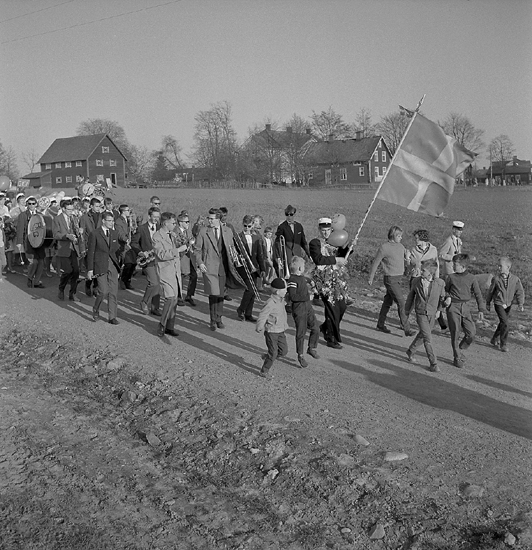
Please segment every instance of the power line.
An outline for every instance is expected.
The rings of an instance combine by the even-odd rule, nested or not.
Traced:
[[[0,44],[5,44],[42,36],[55,33],[60,31],[67,30],[100,22],[125,16],[126,15],[142,12],[176,3],[182,0],[171,0],[171,1],[153,6],[148,7],[130,11],[115,15],[103,18],[77,24],[69,26],[28,36],[16,38],[11,40],[0,42]]]
[[[11,21],[17,19],[47,10],[56,7],[69,3],[73,2],[75,0],[67,0],[67,1],[37,10],[24,14],[19,15],[5,20],[0,21],[0,24],[3,23]]]

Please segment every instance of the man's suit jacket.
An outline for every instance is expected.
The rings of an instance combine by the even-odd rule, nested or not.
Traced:
[[[438,254],[441,261],[440,264],[443,269],[442,271],[442,275],[448,275],[454,272],[452,261],[452,257],[457,254],[461,253],[462,247],[462,240],[451,235],[445,241],[439,250]]]
[[[118,232],[112,228],[110,231],[110,241],[106,237],[103,228],[100,227],[91,233],[89,237],[87,256],[87,269],[93,272],[93,276],[107,274],[109,267],[109,259],[113,262],[118,272],[120,272],[119,255],[120,246],[118,240]]]
[[[296,255],[301,257],[310,256],[308,244],[305,235],[303,227],[299,222],[294,222],[294,230],[293,232],[288,222],[284,220],[278,227],[276,231],[276,248],[278,248],[280,237],[283,236],[285,240],[286,250],[289,262],[293,256]]]
[[[80,218],[80,228],[83,228],[83,235],[86,249],[87,248],[89,235],[96,229],[101,226],[101,214],[90,211],[84,213]],[[95,220],[96,218],[96,224],[94,220]]]
[[[53,237],[57,243],[57,248],[56,255],[59,257],[70,257],[72,251],[74,250],[80,258],[86,251],[84,237],[79,238],[77,243],[73,243],[67,238],[66,234],[74,234],[74,230],[72,226],[76,222],[72,219],[70,230],[69,228],[66,214],[62,213],[56,216],[53,220]]]
[[[252,245],[250,250],[248,242],[243,231],[237,235],[240,239],[240,241],[246,248],[246,250],[256,270],[260,273],[266,271],[266,268],[264,254],[264,250],[262,241],[262,237],[258,235],[251,235],[252,239]]]
[[[434,278],[429,287],[429,296],[426,295],[423,288],[422,277],[415,277],[410,291],[406,300],[405,309],[407,316],[414,306],[416,314],[423,315],[435,316],[436,313],[445,295],[445,284],[443,280],[439,278]]]
[[[131,247],[137,255],[142,251],[143,252],[150,251],[154,248],[149,228],[149,223],[147,222],[138,226],[137,230],[133,236],[131,242]],[[151,261],[147,267],[155,266],[155,260]],[[160,226],[158,223],[156,226],[156,231],[160,230]]]
[[[203,275],[204,281],[204,289],[206,294],[218,296],[223,295],[224,291],[221,287],[219,278],[221,274],[227,277],[226,283],[229,288],[237,288],[246,286],[234,266],[231,255],[231,249],[234,249],[233,231],[226,226],[220,225],[221,238],[219,243],[216,238],[214,228],[208,227],[202,227],[197,235],[194,247],[194,254],[197,266],[204,264],[206,267],[206,271]],[[224,247],[228,258],[229,273],[225,271],[222,254]]]

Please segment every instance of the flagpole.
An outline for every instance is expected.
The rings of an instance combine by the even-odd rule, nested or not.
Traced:
[[[352,252],[355,245],[356,245],[363,226],[373,206],[389,172],[387,171],[380,183],[371,202],[370,203],[354,238],[345,257],[347,259]],[[419,110],[427,94],[424,94],[420,100],[409,123],[393,156],[389,166],[393,165],[393,163],[400,149],[402,144],[406,137],[415,118],[419,112]]]

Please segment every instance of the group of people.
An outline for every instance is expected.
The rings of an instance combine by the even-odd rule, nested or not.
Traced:
[[[179,336],[175,324],[177,306],[197,306],[194,297],[200,273],[209,305],[209,328],[213,331],[224,330],[224,302],[230,300],[228,289],[239,289],[243,292],[235,314],[239,320],[256,324],[256,330],[265,334],[267,352],[263,357],[261,376],[268,378],[273,362],[287,353],[286,331],[288,313],[293,316],[298,364],[303,368],[309,366],[305,354],[305,336],[309,333],[306,354],[316,360],[320,331],[328,347],[339,350],[342,346],[341,321],[351,300],[347,264],[354,242],[334,247],[329,240],[333,229],[333,218],[325,217],[318,219],[318,236],[308,242],[302,225],[295,220],[297,209],[289,204],[285,210],[285,220],[274,229],[270,225],[261,232],[263,220],[260,216],[245,215],[239,230],[229,222],[227,207],[211,208],[206,217],[199,216],[193,226],[187,210],[177,214],[163,210],[159,196],[151,197],[145,222],[126,203],[115,207],[109,197],[55,197],[43,202],[34,196],[16,195],[16,207],[7,208],[5,193],[0,193],[0,262],[4,276],[12,273],[16,253],[25,264],[28,288],[44,288],[42,277],[56,271],[59,276],[58,299],[63,301],[68,288],[68,299],[76,303],[80,273],[84,271],[85,294],[95,299],[92,309],[92,319],[99,322],[102,303],[107,300],[108,323],[118,325],[118,289],[132,289],[132,277],[139,268],[146,279],[146,287],[138,308],[143,314],[158,317],[157,336]],[[429,361],[429,371],[440,371],[432,345],[431,334],[437,319],[441,328],[450,332],[455,367],[463,368],[465,361],[464,352],[473,342],[476,333],[469,303],[474,296],[481,318],[493,301],[500,323],[490,343],[507,352],[508,318],[514,300],[523,309],[524,291],[519,278],[510,273],[511,261],[506,256],[499,259],[499,272],[493,279],[485,302],[476,277],[468,272],[469,256],[462,251],[463,222],[455,221],[451,234],[439,249],[430,243],[427,230],[419,229],[413,233],[417,243],[409,250],[402,245],[403,229],[393,225],[388,232],[388,240],[379,247],[370,270],[368,283],[372,285],[379,266],[383,268],[386,291],[376,325],[378,332],[391,333],[385,321],[393,303],[397,304],[401,328],[407,336],[416,336],[405,353],[408,361],[415,363],[416,348],[423,342]],[[272,293],[257,317],[253,312],[265,287]],[[319,299],[324,308],[324,322],[319,326],[313,307]],[[35,243],[31,236],[39,223],[44,234],[41,242]],[[410,329],[409,316],[414,309],[419,330],[416,334]],[[406,270],[409,276],[409,291],[405,299],[401,285]]]

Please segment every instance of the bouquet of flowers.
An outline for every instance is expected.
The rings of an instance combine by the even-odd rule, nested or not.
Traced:
[[[327,298],[332,305],[338,300],[343,300],[347,302],[352,302],[349,296],[348,277],[348,272],[346,266],[329,265],[325,266],[316,266],[312,273],[312,278],[318,293]]]
[[[151,250],[147,251],[141,251],[138,255],[136,260],[136,264],[138,268],[142,269],[144,268],[151,262],[155,259],[155,252],[154,250]]]

